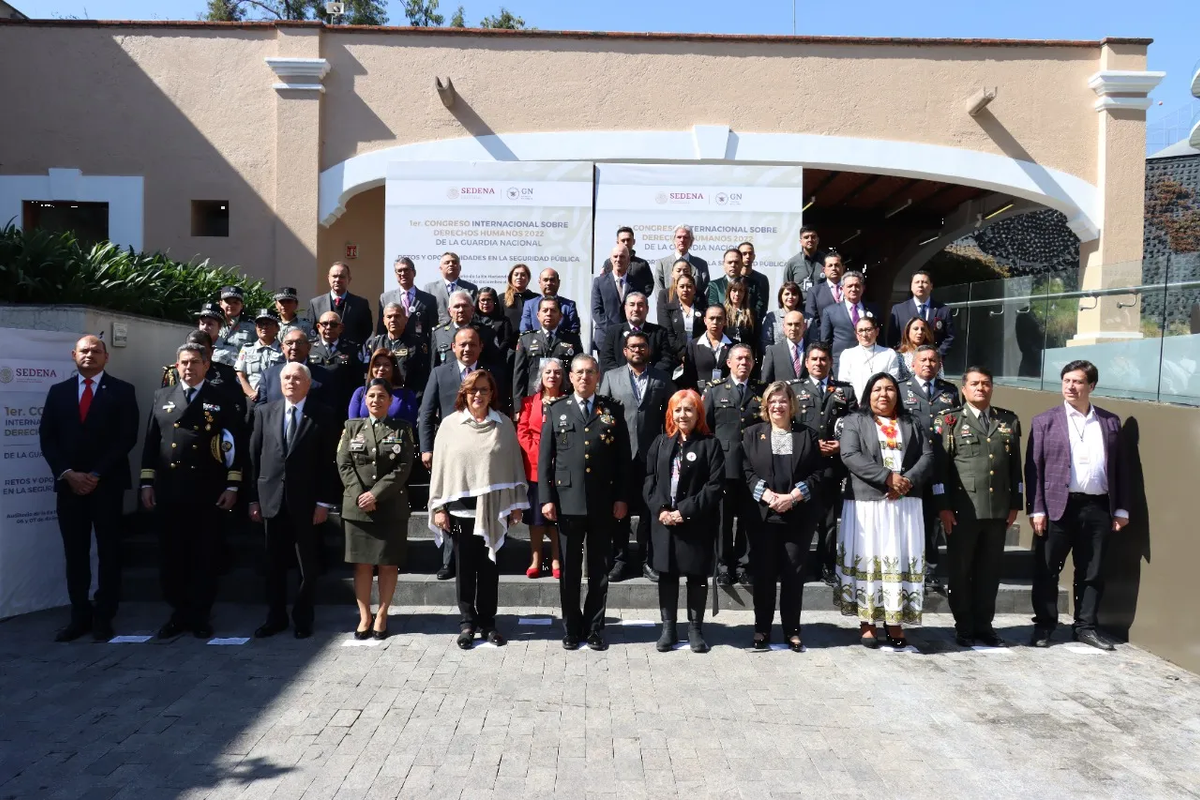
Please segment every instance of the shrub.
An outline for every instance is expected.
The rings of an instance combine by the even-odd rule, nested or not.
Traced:
[[[233,268],[213,266],[209,261],[178,262],[160,253],[136,253],[105,241],[88,248],[82,247],[71,232],[55,233],[39,230],[23,231],[10,224],[0,230],[0,302],[55,305],[86,305],[169,320],[191,322],[201,303],[217,299],[221,286],[234,285],[244,288],[246,309],[274,306],[272,295],[265,290],[261,281],[253,281]]]

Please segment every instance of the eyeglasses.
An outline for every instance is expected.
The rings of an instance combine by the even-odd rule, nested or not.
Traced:
[[[316,323],[319,325],[317,326],[326,327],[336,326],[341,323],[335,321],[323,321]]]
[[[491,390],[487,388],[474,388],[466,390],[466,394],[471,395],[491,395]]]

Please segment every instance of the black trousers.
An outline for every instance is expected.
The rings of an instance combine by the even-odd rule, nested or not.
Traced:
[[[442,567],[447,569],[454,570],[456,564],[454,543],[448,539],[444,539],[441,549],[442,563]]]
[[[779,584],[779,611],[784,637],[788,638],[799,631],[805,578],[804,571],[812,535],[811,525],[800,525],[773,520],[756,523],[751,533],[755,556],[753,564],[753,600],[755,620],[755,633],[769,634],[774,619],[777,580]]]
[[[1099,605],[1104,591],[1104,581],[1101,569],[1105,544],[1112,526],[1107,497],[1071,494],[1061,520],[1048,522],[1046,535],[1034,538],[1034,573],[1032,591],[1035,626],[1053,630],[1057,623],[1058,577],[1069,553],[1073,556],[1074,572],[1073,598],[1074,604],[1074,631],[1079,632],[1096,629]]]
[[[948,601],[955,621],[956,632],[967,637],[975,637],[992,633],[1004,546],[1007,527],[1005,519],[964,519],[965,515],[958,515],[958,521],[947,538]]]
[[[95,618],[109,623],[114,617],[119,603],[121,578],[120,541],[124,491],[101,484],[89,495],[74,495],[67,486],[61,486],[57,494],[57,516],[64,549],[68,595],[71,603],[71,621],[83,625],[90,625]],[[98,564],[98,582],[94,611],[89,596],[91,581],[91,540],[93,527],[96,535]]]
[[[627,569],[632,568],[640,570],[642,565],[652,563],[652,545],[650,537],[650,512],[640,494],[629,505],[629,514],[622,520],[613,522],[614,533],[612,551],[614,563],[622,566]],[[635,534],[637,553],[635,554],[631,545],[631,533]],[[631,523],[631,519],[635,515],[639,518],[635,529]]]
[[[560,515],[558,523],[562,572],[559,584],[564,628],[566,634],[582,638],[590,633],[603,630],[606,611],[612,535],[611,516],[573,516]],[[588,571],[588,592],[581,611],[580,604],[582,574],[585,551]]]
[[[940,554],[939,547],[942,538],[941,533],[940,518],[934,501],[931,487],[927,487],[922,494],[922,507],[925,538],[925,558],[928,572],[933,575],[940,563]]]
[[[688,623],[699,625],[703,622],[707,601],[708,576],[688,574],[687,578],[686,591],[686,610]],[[660,573],[658,584],[658,593],[661,617],[664,623],[677,621],[680,578],[678,573]]]
[[[822,511],[818,519],[815,531],[815,557],[814,571],[819,577],[826,567],[830,573],[834,571],[837,557],[837,528],[842,506],[841,479],[834,479],[822,482],[819,495]]]
[[[759,514],[752,499],[749,489],[744,480],[726,479],[725,489],[721,503],[721,519],[719,555],[719,571],[732,574],[739,568],[753,571],[751,564],[753,550],[752,539],[749,534],[749,527],[752,522],[751,517]]]
[[[264,519],[267,556],[266,575],[266,592],[268,608],[268,621],[285,625],[288,619],[287,608],[288,570],[294,564],[299,567],[300,575],[299,587],[292,609],[292,621],[295,626],[311,628],[314,617],[314,595],[320,567],[318,552],[319,536],[312,522],[312,512],[294,513],[285,506],[277,516]]]
[[[213,497],[212,502],[180,503],[160,501],[157,507],[156,524],[160,546],[160,580],[163,597],[172,609],[171,620],[184,627],[192,627],[208,623],[217,588],[217,558],[221,539],[217,531],[225,513],[217,508]]]
[[[452,548],[457,560],[455,583],[457,604],[460,611],[460,630],[468,629],[487,632],[494,629],[498,603],[499,572],[497,563],[491,561],[483,538],[474,534],[474,519],[451,516]]]

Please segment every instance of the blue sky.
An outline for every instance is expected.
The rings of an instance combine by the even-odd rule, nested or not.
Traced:
[[[1107,36],[1149,37],[1155,40],[1149,51],[1149,69],[1165,70],[1169,75],[1152,96],[1156,103],[1147,114],[1151,121],[1190,103],[1189,82],[1200,56],[1200,0],[1156,0],[1150,3],[1109,0],[1008,0],[996,3],[979,0],[859,0],[855,2],[796,0],[796,33],[822,35],[1097,39]],[[502,3],[532,26],[549,30],[602,30],[786,34],[792,32],[792,0],[686,0],[608,0],[604,3],[575,0],[466,0],[463,4],[469,25],[498,10]],[[9,0],[26,14],[35,17],[73,16],[100,19],[195,19],[204,7],[204,0]],[[404,24],[401,0],[390,0],[391,24]],[[449,16],[460,2],[443,0],[440,10]]]

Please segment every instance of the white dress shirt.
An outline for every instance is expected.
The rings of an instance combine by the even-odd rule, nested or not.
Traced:
[[[307,398],[307,396],[294,405],[290,400],[284,399],[285,404],[283,418],[283,430],[284,440],[286,443],[286,437],[288,418],[293,408],[296,408],[296,425],[299,426],[303,413],[304,406]]]
[[[1070,475],[1068,492],[1102,496],[1108,495],[1107,461],[1103,427],[1096,414],[1094,407],[1090,406],[1086,415],[1079,412],[1064,400],[1067,421],[1070,452]],[[1129,518],[1128,510],[1115,509],[1113,516],[1125,519]],[[1031,518],[1041,517],[1045,514],[1030,514]]]
[[[460,374],[460,381],[465,380],[468,375],[478,369],[478,361],[470,365],[464,365],[460,360],[457,363]]]
[[[105,371],[102,370],[91,378],[91,383],[94,399]],[[78,374],[78,392],[77,399],[81,399],[85,389],[85,377]]]
[[[861,301],[857,303],[852,303],[844,298],[842,304],[846,310],[852,322],[854,322],[853,309],[857,308],[859,321],[866,315],[866,310]]]
[[[869,348],[858,346],[847,348],[840,355],[838,366],[838,380],[851,383],[854,387],[855,395],[863,405],[867,405],[869,399],[863,397],[867,382],[872,375],[881,372],[887,372],[898,380],[900,375],[899,360],[895,351],[877,344]]]

